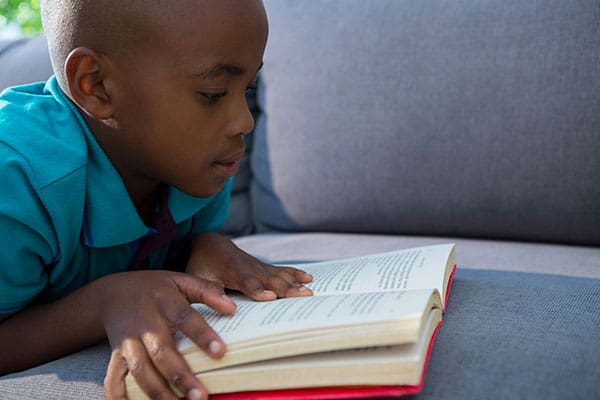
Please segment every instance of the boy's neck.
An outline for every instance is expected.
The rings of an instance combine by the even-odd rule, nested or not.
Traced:
[[[156,212],[159,202],[160,191],[162,186],[158,186],[150,195],[143,199],[138,203],[134,202],[138,214],[146,226],[150,226],[153,217]]]
[[[144,176],[135,172],[133,168],[128,168],[128,161],[131,157],[131,154],[123,154],[110,138],[118,137],[122,133],[114,131],[114,129],[82,112],[82,114],[90,130],[98,143],[120,176],[129,195],[141,218],[146,224],[150,221],[158,203],[159,188],[161,183],[159,181],[151,180]]]

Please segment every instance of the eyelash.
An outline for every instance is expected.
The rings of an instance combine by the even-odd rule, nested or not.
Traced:
[[[222,92],[198,92],[204,99],[210,103],[214,103],[215,102],[219,99],[227,95],[228,91],[224,91]]]
[[[198,92],[206,101],[210,103],[214,103],[218,101],[220,98],[225,97],[228,93],[228,91],[224,90],[226,91],[213,93],[209,92]],[[250,85],[245,88],[246,93],[256,90],[256,86],[254,85]]]

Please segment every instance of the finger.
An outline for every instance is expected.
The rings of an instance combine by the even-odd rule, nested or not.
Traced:
[[[125,382],[125,378],[128,372],[127,364],[125,360],[117,349],[114,349],[111,354],[111,357],[108,365],[107,372],[104,382],[104,386],[105,396],[107,400],[126,400]]]
[[[313,291],[309,288],[303,285],[299,286],[293,286],[289,288],[288,289],[284,295],[280,296],[281,297],[294,297],[311,296],[313,295]]]
[[[284,297],[307,296],[312,295],[312,291],[303,285],[303,283],[299,281],[295,275],[297,273],[302,273],[304,276],[304,272],[298,270],[292,267],[287,267],[273,266],[266,264],[262,264],[263,272],[258,277],[264,287],[274,291],[278,297]]]
[[[241,280],[241,284],[236,288],[249,297],[254,300],[259,301],[268,301],[273,300],[277,298],[277,294],[272,290],[267,289],[261,280],[254,276],[248,276]]]
[[[287,281],[294,286],[300,286],[306,283],[312,282],[313,276],[303,271],[293,267],[281,266],[274,266],[266,265],[270,270],[275,271],[275,273],[283,279]]]
[[[236,307],[235,303],[225,294],[223,287],[218,285],[213,282],[188,274],[179,274],[175,279],[175,283],[187,299],[189,303],[202,303],[222,313],[230,314],[234,312]]]
[[[223,356],[226,350],[225,344],[215,331],[211,328],[201,315],[193,309],[190,305],[179,302],[166,304],[163,306],[172,308],[162,312],[176,329],[184,333],[206,353],[213,358],[219,358]],[[231,313],[235,311],[236,306],[234,302],[226,296],[222,287],[210,282],[192,275],[184,274],[176,279],[176,283],[182,292],[190,303],[203,303],[219,312],[227,313]]]
[[[206,390],[193,374],[185,360],[177,350],[173,338],[168,328],[164,327],[156,331],[148,332],[142,336],[142,341],[154,366],[171,386],[175,388],[188,399],[201,399]]]
[[[308,296],[312,295],[312,291],[292,278],[290,274],[286,272],[281,272],[280,274],[267,276],[262,284],[276,293],[278,297],[287,297]],[[288,278],[286,280],[282,277]]]
[[[154,399],[158,398],[172,400],[177,400],[178,398],[171,390],[151,361],[145,347],[142,342],[136,339],[127,339],[122,343],[121,350],[122,356],[126,361],[128,369],[140,388],[149,398]]]
[[[302,283],[307,283],[312,282],[313,278],[312,274],[310,274],[302,270],[298,269],[294,267],[284,266],[273,266],[281,270],[285,271],[292,276],[296,280]]]
[[[278,277],[288,283],[289,286],[300,286],[302,285],[296,278],[291,271],[285,268],[263,264],[263,271],[262,275],[258,275],[265,281],[269,281],[268,280],[273,277]]]
[[[185,310],[181,310],[176,313],[177,319],[173,321],[177,329],[181,331],[195,343],[207,354],[213,358],[219,358],[223,356],[226,350],[226,345],[219,336],[199,313],[190,306]]]

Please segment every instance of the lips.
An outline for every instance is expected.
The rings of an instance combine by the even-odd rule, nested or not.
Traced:
[[[213,167],[219,175],[226,177],[232,177],[238,172],[239,168],[239,161],[243,158],[244,154],[244,149],[242,149],[237,151],[226,157],[221,160],[213,162]]]

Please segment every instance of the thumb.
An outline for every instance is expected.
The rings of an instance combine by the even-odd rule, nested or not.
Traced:
[[[227,314],[233,313],[236,309],[236,305],[225,293],[223,287],[214,282],[188,274],[182,273],[173,280],[181,292],[186,298],[189,303],[202,303],[219,312]]]

